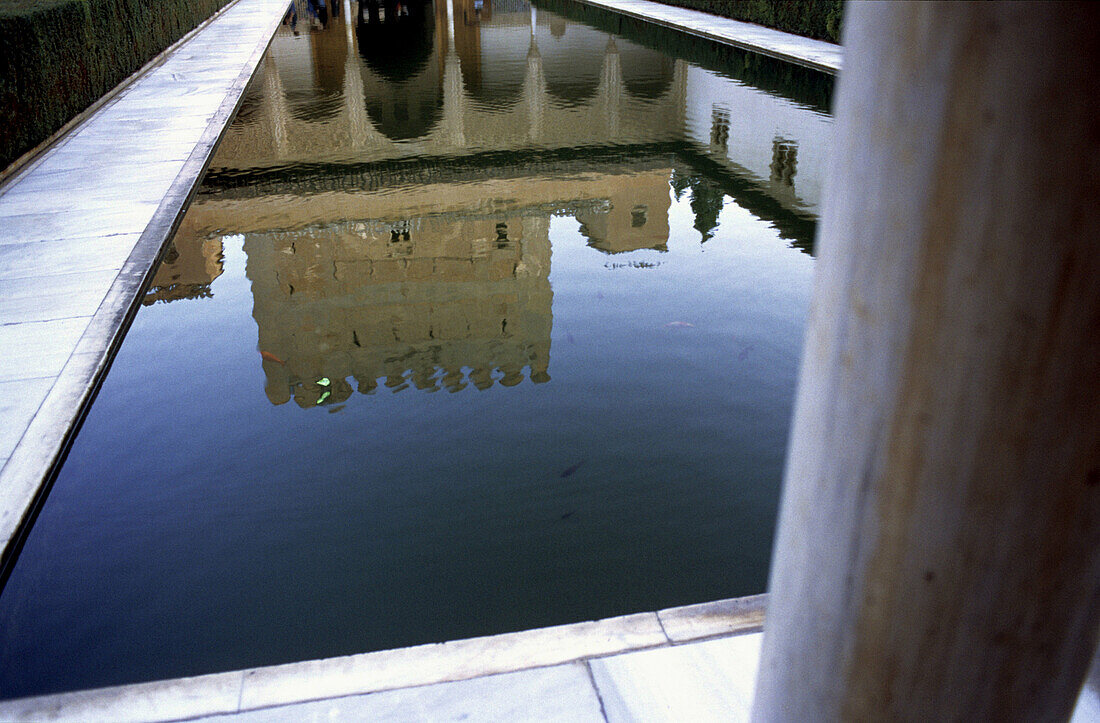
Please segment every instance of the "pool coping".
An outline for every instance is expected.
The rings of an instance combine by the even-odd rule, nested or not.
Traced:
[[[574,0],[580,3],[631,17],[702,38],[835,75],[841,71],[843,63],[843,47],[837,44],[804,37],[759,25],[727,18],[696,10],[645,0]]]
[[[168,187],[103,296],[91,314],[57,374],[44,375],[42,379],[54,378],[6,461],[0,462],[0,570],[7,572],[38,509],[47,494],[59,462],[63,460],[99,386],[140,305],[142,292],[152,278],[157,260],[183,216],[214,151],[239,106],[246,87],[274,37],[285,11],[279,10],[260,31],[261,37],[236,75],[227,85],[217,79],[208,83],[222,99]],[[63,147],[68,140],[109,114],[113,104],[139,85],[153,78],[157,70],[194,41],[232,15],[234,10],[251,4],[273,7],[279,3],[233,0],[121,83],[47,142],[26,157],[21,166],[7,173],[0,187],[0,201],[23,182],[32,179],[51,153]],[[4,326],[32,326],[34,321],[10,323]],[[74,317],[74,328],[78,328],[84,317]],[[118,145],[124,148],[128,139],[121,138]]]
[[[420,687],[604,658],[625,653],[686,645],[762,631],[768,596],[762,594],[598,620],[418,646],[181,678],[0,701],[0,719],[7,721],[43,720],[60,721],[169,721],[248,712],[308,702]]]

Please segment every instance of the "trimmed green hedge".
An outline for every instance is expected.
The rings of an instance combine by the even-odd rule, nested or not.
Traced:
[[[703,11],[737,20],[754,23],[807,37],[839,43],[842,14],[842,0],[658,0],[663,3]]]
[[[0,168],[4,168],[35,146],[225,4],[229,0],[0,0]]]

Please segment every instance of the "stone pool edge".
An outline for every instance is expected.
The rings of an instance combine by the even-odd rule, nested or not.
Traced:
[[[758,632],[763,628],[768,595],[760,594],[650,612],[504,634],[198,676],[0,701],[0,719],[15,721],[77,721],[100,720],[125,721],[172,721],[277,708],[288,705],[446,683],[606,657],[622,653],[674,646]]]
[[[0,570],[6,571],[16,558],[20,544],[47,493],[60,462],[64,457],[140,305],[142,291],[152,276],[160,254],[182,218],[213,153],[243,99],[245,89],[273,39],[282,18],[281,12],[272,22],[236,77],[225,89],[225,97],[167,190],[59,373],[0,472],[0,489],[6,502],[18,497],[20,503],[3,510],[3,523],[0,527]],[[126,79],[93,106],[97,109],[56,137],[5,180],[5,186],[31,174],[49,149],[62,143],[105,107],[104,99],[114,98],[187,46],[187,42],[213,26],[242,0],[231,0],[213,16]]]
[[[677,6],[666,5],[650,0],[573,0],[576,2],[637,19],[706,39],[834,75],[841,71],[843,63],[843,47],[833,43],[804,37],[767,27]]]

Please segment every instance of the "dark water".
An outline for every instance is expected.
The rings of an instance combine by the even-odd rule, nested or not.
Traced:
[[[785,93],[781,74],[755,68],[756,87],[720,63],[656,52],[667,35],[623,36],[523,2],[456,2],[383,17],[350,5],[311,14],[306,3],[279,33],[153,283],[0,597],[0,695],[10,697],[331,656],[578,621],[764,591],[813,261],[812,237],[830,124],[802,77]]]

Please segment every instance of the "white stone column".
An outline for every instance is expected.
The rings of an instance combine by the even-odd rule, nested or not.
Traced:
[[[1100,77],[1098,6],[1072,3],[851,3],[846,6],[845,61],[836,104],[836,133],[818,242],[819,254],[770,584],[771,596],[754,710],[755,721],[860,720],[1066,720],[1086,671],[1100,625],[1100,214],[1100,118],[1094,100]]]

